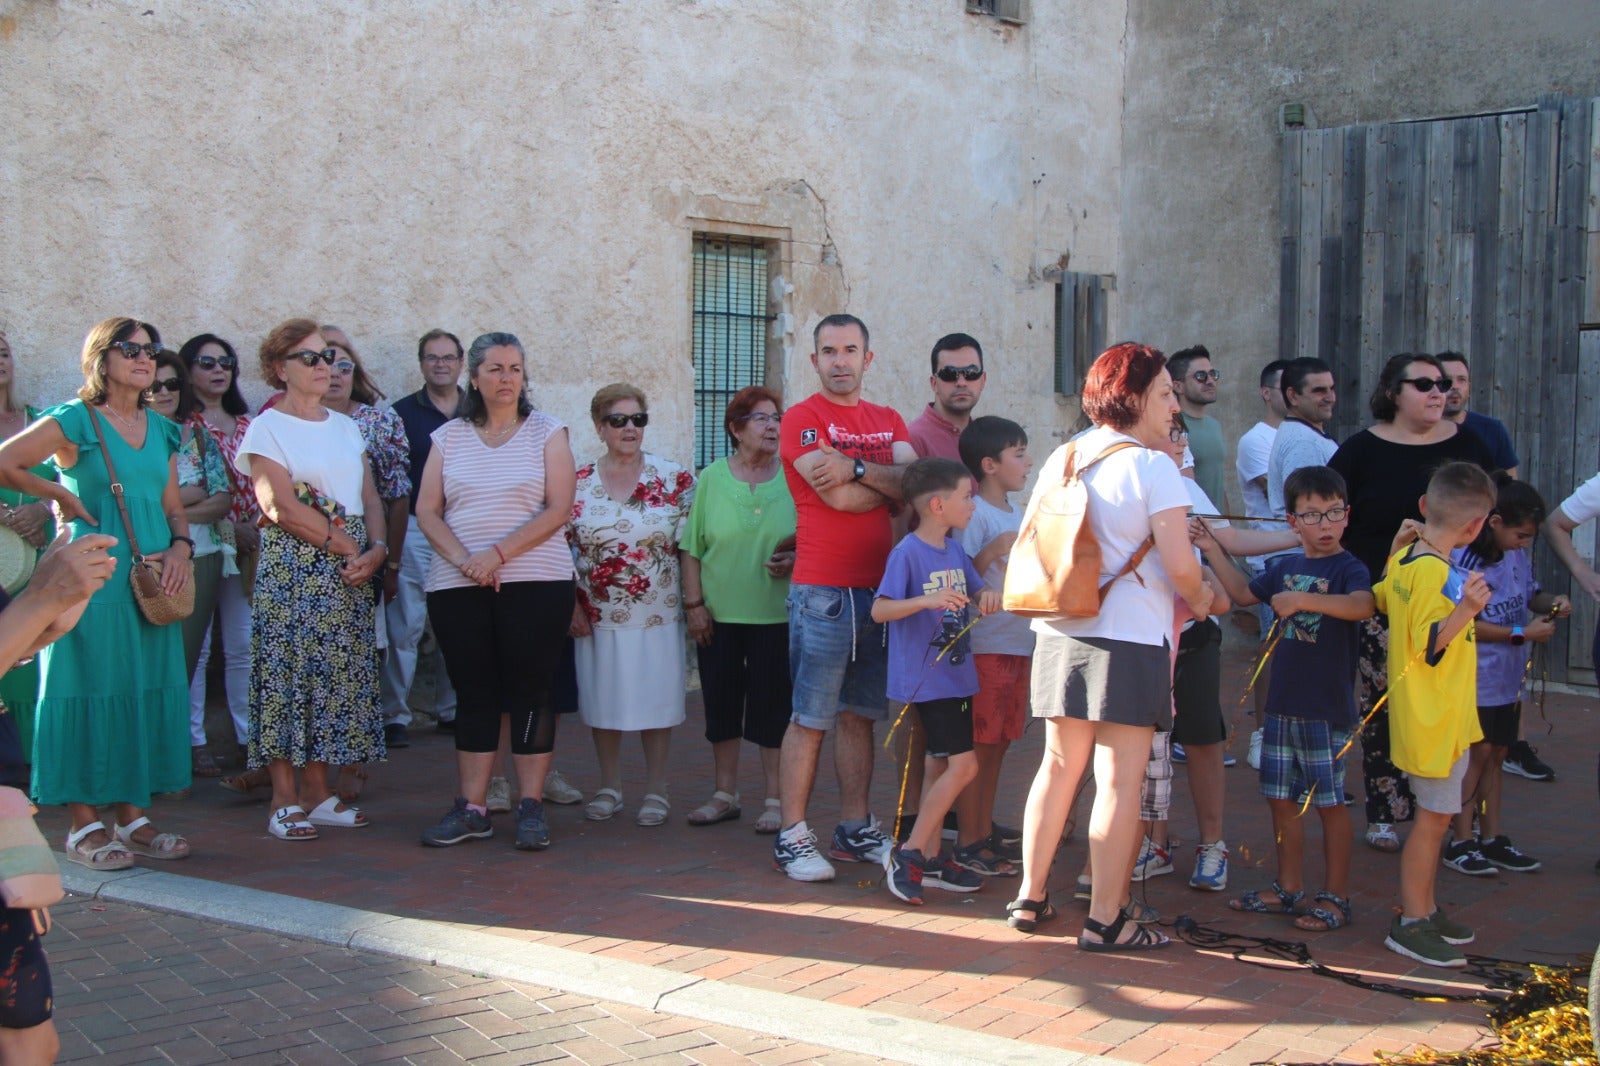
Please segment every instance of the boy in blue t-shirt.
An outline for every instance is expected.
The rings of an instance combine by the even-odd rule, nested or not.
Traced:
[[[1302,550],[1268,560],[1264,573],[1250,581],[1228,561],[1209,535],[1199,541],[1235,605],[1270,602],[1280,636],[1268,688],[1259,787],[1271,810],[1277,844],[1278,878],[1271,886],[1272,899],[1255,890],[1229,902],[1238,911],[1297,915],[1295,926],[1308,931],[1334,930],[1351,922],[1348,882],[1354,831],[1345,805],[1342,752],[1358,719],[1355,693],[1359,623],[1374,614],[1375,601],[1367,568],[1340,544],[1348,519],[1347,489],[1342,477],[1328,466],[1299,468],[1286,479],[1284,490],[1290,524],[1301,540]],[[1310,909],[1300,912],[1304,893],[1302,809],[1307,792],[1322,822],[1326,882]]]
[[[918,813],[906,842],[885,855],[886,885],[898,899],[920,906],[924,885],[964,892],[980,890],[984,878],[937,852],[944,816],[978,772],[973,748],[972,699],[979,688],[966,631],[974,595],[982,615],[999,609],[999,593],[985,587],[966,552],[950,532],[965,529],[974,512],[971,478],[959,462],[929,457],[908,465],[902,481],[903,496],[919,517],[917,529],[892,549],[871,611],[873,621],[888,625],[888,698],[914,705],[926,737],[925,779]]]

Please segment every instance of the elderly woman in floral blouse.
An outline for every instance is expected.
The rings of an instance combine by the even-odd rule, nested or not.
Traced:
[[[685,659],[678,547],[693,499],[694,475],[674,462],[646,453],[641,446],[648,417],[645,393],[630,384],[616,383],[600,388],[591,401],[590,412],[606,453],[597,461],[579,469],[569,539],[576,554],[578,586],[573,622],[581,718],[592,728],[601,772],[601,787],[584,811],[589,820],[608,820],[623,807],[620,751],[623,732],[639,731],[646,762],[645,794],[635,821],[644,826],[662,825],[668,814],[666,768],[671,728],[684,721]]]

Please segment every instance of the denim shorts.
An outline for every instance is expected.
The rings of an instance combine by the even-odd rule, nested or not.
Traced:
[[[874,589],[800,584],[793,584],[788,597],[790,674],[793,682],[793,712],[790,721],[817,730],[831,729],[841,709],[872,721],[883,721],[888,717],[886,629],[870,617]]]

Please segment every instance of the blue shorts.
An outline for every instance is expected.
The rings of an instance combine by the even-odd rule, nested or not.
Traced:
[[[788,598],[790,671],[793,684],[793,723],[820,731],[832,728],[839,712],[845,710],[871,721],[883,721],[888,717],[886,628],[870,618],[874,589],[792,584]]]
[[[1311,791],[1311,806],[1319,808],[1342,806],[1345,786],[1343,760],[1337,756],[1349,740],[1350,733],[1325,721],[1285,717],[1269,712],[1265,716],[1260,771],[1260,793],[1267,798],[1299,802],[1307,790]]]

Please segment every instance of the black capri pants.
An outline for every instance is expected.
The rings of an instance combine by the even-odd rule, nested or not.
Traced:
[[[440,590],[427,594],[428,615],[457,696],[455,750],[474,753],[491,753],[497,750],[502,714],[511,714],[511,742],[513,755],[546,754],[552,752],[556,718],[550,693],[565,645],[574,605],[574,581],[510,581],[499,588],[475,586]]]
[[[31,1028],[50,1020],[53,1014],[53,995],[51,977],[40,938],[41,921],[45,912],[6,908],[0,910],[0,1027],[18,1030]]]
[[[696,645],[705,711],[705,738],[713,744],[742,737],[764,748],[780,748],[792,711],[792,686],[789,663],[788,623],[762,624],[727,623],[714,620],[709,646]]]

